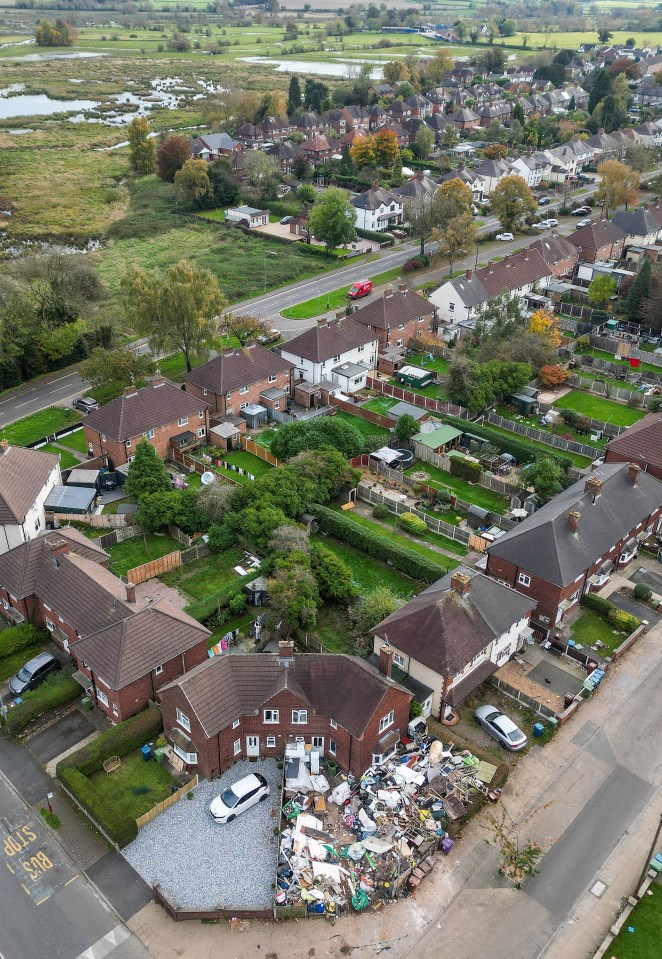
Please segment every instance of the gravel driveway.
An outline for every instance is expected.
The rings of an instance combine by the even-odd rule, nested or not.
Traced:
[[[272,904],[278,852],[273,830],[278,825],[281,771],[277,769],[275,760],[253,762],[240,761],[215,781],[203,781],[194,791],[193,800],[182,799],[140,830],[137,839],[123,850],[123,854],[149,885],[159,883],[164,893],[173,903],[186,908],[261,908]],[[209,803],[228,786],[248,774],[257,772],[265,776],[271,789],[269,798],[246,811],[230,824],[215,824],[208,812]]]

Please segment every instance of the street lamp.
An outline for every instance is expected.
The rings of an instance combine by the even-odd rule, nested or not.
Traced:
[[[266,295],[267,289],[267,273],[266,269],[267,255],[274,257],[277,257],[277,253],[273,251],[268,251],[264,250],[263,253],[264,280],[264,292]]]

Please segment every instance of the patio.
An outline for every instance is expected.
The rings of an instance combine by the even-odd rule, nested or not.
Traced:
[[[557,713],[563,712],[566,696],[574,698],[581,689],[587,674],[582,668],[561,657],[554,656],[539,646],[531,646],[525,648],[518,658],[519,662],[514,660],[508,662],[495,672],[494,677],[526,696]]]

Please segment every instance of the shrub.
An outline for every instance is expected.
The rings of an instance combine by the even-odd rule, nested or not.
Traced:
[[[635,599],[641,600],[645,602],[649,602],[652,596],[652,590],[647,584],[643,583],[638,583],[635,587],[633,592]]]
[[[378,533],[374,533],[327,508],[319,505],[310,507],[310,512],[315,516],[322,531],[328,533],[374,557],[389,563],[392,567],[416,579],[432,583],[440,577],[448,570],[442,563],[437,563],[411,550],[393,543],[386,539]]]
[[[219,626],[230,618],[229,605],[244,584],[250,582],[257,575],[254,570],[240,580],[227,584],[214,593],[200,600],[190,604],[186,608],[186,612],[203,624],[212,623]]]
[[[565,409],[560,412],[560,417],[563,421],[565,423],[572,427],[576,424],[579,415],[577,411],[570,409]]]
[[[356,228],[357,237],[383,244],[393,245],[395,238],[391,233],[385,232],[377,232]]]
[[[63,770],[76,767],[83,775],[88,776],[102,769],[104,760],[112,756],[123,756],[141,747],[150,739],[156,737],[163,727],[161,711],[158,707],[153,706],[118,724],[102,734],[92,742],[66,757],[57,766],[56,773],[59,779]]]
[[[604,615],[608,615],[611,610],[615,608],[613,604],[608,600],[596,594],[590,593],[586,593],[583,599],[583,605],[595,611]]]
[[[44,630],[39,630],[34,626],[27,624],[20,624],[22,625],[10,627],[0,632],[0,657],[7,656],[24,648],[46,642],[47,635]]]
[[[557,456],[551,452],[542,454],[533,450],[525,442],[502,435],[487,425],[473,422],[468,424],[466,420],[446,414],[443,421],[465,432],[469,427],[471,433],[486,439],[503,452],[510,453],[520,463],[527,463],[535,461],[539,455],[556,460],[565,471],[572,465],[572,461],[566,457]]]
[[[12,733],[16,733],[22,730],[32,721],[44,713],[71,702],[82,694],[81,686],[74,680],[71,672],[61,671],[54,674],[36,689],[24,693],[20,704],[9,711],[5,720],[8,730]]]
[[[450,456],[450,474],[469,482],[478,482],[480,478],[481,472],[480,464],[472,462],[463,457],[455,456]]]
[[[429,256],[423,256],[419,255],[409,258],[403,265],[403,271],[405,274],[429,266],[430,260]]]
[[[588,335],[584,335],[577,338],[576,343],[576,352],[579,354],[585,354],[589,352],[591,348],[590,340]]]
[[[376,504],[373,509],[373,517],[378,520],[386,520],[391,516],[391,512],[388,507],[384,504]]]
[[[138,831],[135,819],[119,815],[114,806],[97,790],[93,784],[79,769],[68,767],[58,774],[62,784],[72,796],[77,804],[91,816],[112,841],[122,848],[136,838]]]
[[[427,527],[425,521],[412,512],[407,512],[400,515],[398,519],[398,525],[405,531],[418,536],[425,534]]]
[[[634,616],[615,607],[609,611],[607,618],[608,623],[620,632],[629,634],[635,630],[640,625],[640,621]]]
[[[211,551],[215,553],[223,552],[233,547],[236,542],[236,534],[225,524],[214,524],[209,528],[208,535],[208,544]]]

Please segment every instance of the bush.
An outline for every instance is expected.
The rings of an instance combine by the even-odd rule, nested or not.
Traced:
[[[20,704],[9,711],[5,719],[8,730],[12,733],[16,733],[22,730],[32,721],[44,713],[69,703],[82,695],[82,688],[73,678],[72,673],[67,671],[60,671],[50,676],[39,688],[24,693]]]
[[[0,632],[0,657],[5,657],[26,647],[40,644],[46,642],[47,638],[47,634],[43,630],[39,630],[34,626],[27,624],[20,624],[22,625],[10,627]]]
[[[634,616],[615,607],[608,613],[607,619],[609,624],[619,631],[626,634],[630,634],[640,625],[640,621]]]
[[[406,274],[419,269],[422,269],[430,265],[430,257],[426,256],[423,256],[419,255],[409,258],[403,265],[403,272]]]
[[[118,724],[102,734],[92,742],[66,757],[57,765],[56,774],[61,779],[61,771],[76,767],[83,775],[88,776],[102,769],[104,760],[112,756],[123,756],[139,748],[160,733],[163,727],[162,715],[159,707],[153,706]]]
[[[533,450],[524,442],[503,435],[494,430],[490,426],[473,422],[469,423],[461,418],[447,415],[443,417],[445,422],[465,432],[470,428],[470,432],[487,440],[503,452],[510,453],[520,463],[524,464],[535,461],[541,455],[556,461],[566,472],[572,461],[566,457],[558,456],[551,452],[542,454]]]
[[[79,769],[68,767],[58,774],[61,783],[72,796],[77,804],[91,816],[112,841],[122,848],[136,838],[138,831],[135,819],[119,815],[113,805],[97,790],[93,784]]]
[[[583,605],[586,607],[604,615],[608,615],[611,610],[615,608],[613,603],[608,600],[593,593],[586,593],[583,599]]]
[[[356,231],[357,237],[384,244],[393,245],[395,241],[394,237],[391,233],[385,232],[376,232],[357,228]]]
[[[392,514],[388,507],[384,504],[378,504],[374,506],[372,516],[377,520],[385,520],[389,518]]]
[[[466,481],[475,483],[479,481],[481,473],[481,469],[480,464],[472,462],[462,457],[450,455],[450,474]]]
[[[254,570],[240,580],[227,584],[211,595],[188,605],[185,609],[187,613],[200,622],[206,624],[213,621],[215,625],[220,625],[230,618],[229,611],[230,603],[244,584],[250,582],[257,575]],[[218,618],[220,613],[227,611],[225,617]]]
[[[638,583],[635,587],[633,592],[635,599],[641,600],[644,602],[649,602],[652,596],[652,590],[647,584],[643,583]]]
[[[214,524],[209,528],[208,535],[208,544],[211,551],[215,553],[223,552],[233,547],[236,542],[236,534],[226,524]]]
[[[387,562],[394,568],[413,578],[431,583],[440,578],[448,569],[441,563],[437,563],[413,551],[390,542],[378,533],[374,533],[327,508],[319,505],[310,507],[310,512],[315,516],[322,531],[332,535],[374,557]]]
[[[398,525],[405,531],[417,536],[423,535],[428,530],[425,521],[412,512],[407,512],[400,515],[398,519]]]

